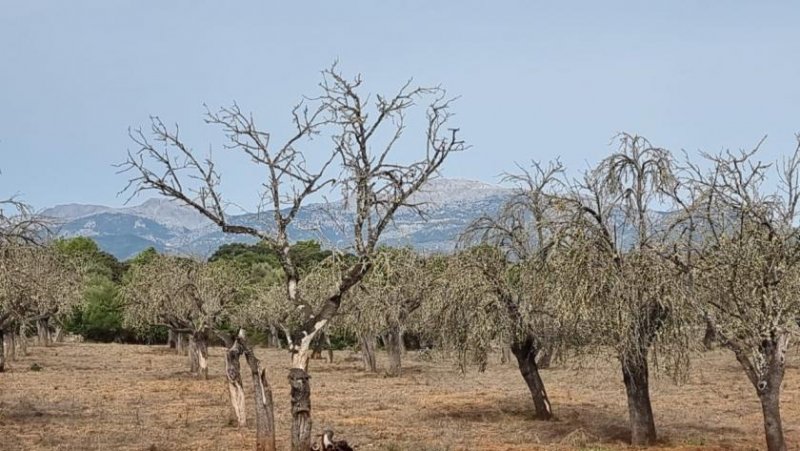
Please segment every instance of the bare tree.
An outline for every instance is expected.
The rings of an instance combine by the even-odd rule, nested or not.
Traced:
[[[656,431],[649,390],[649,370],[648,357],[660,347],[666,347],[659,360],[677,370],[686,366],[687,350],[684,333],[686,322],[686,285],[674,267],[661,257],[664,247],[670,245],[660,225],[662,217],[657,208],[670,204],[668,193],[675,187],[674,162],[669,151],[653,146],[643,137],[621,133],[619,137],[619,149],[586,174],[583,180],[576,183],[570,195],[564,199],[572,209],[573,219],[568,241],[579,264],[573,266],[573,284],[583,286],[574,300],[576,304],[585,303],[587,311],[582,314],[589,334],[597,345],[613,349],[621,364],[628,401],[631,429],[631,442],[635,445],[647,445],[656,442]]]
[[[544,351],[554,347],[561,332],[568,334],[559,322],[559,306],[553,290],[543,289],[558,270],[552,266],[552,254],[559,244],[559,199],[557,195],[562,183],[563,166],[557,162],[545,166],[534,162],[530,170],[520,167],[520,174],[507,174],[503,180],[516,184],[513,194],[496,215],[480,217],[468,226],[461,239],[463,246],[476,245],[480,246],[452,260],[455,272],[448,278],[451,283],[468,285],[458,296],[472,298],[475,302],[446,301],[445,308],[452,306],[471,310],[450,318],[469,320],[464,325],[452,324],[452,328],[468,327],[477,330],[487,328],[497,334],[504,345],[510,344],[520,371],[531,393],[537,419],[550,420],[553,415],[536,359]],[[489,342],[484,338],[476,343],[483,343],[489,346]]]
[[[780,392],[790,338],[798,332],[797,319],[800,315],[800,258],[798,219],[798,202],[800,198],[800,135],[794,152],[779,164],[771,165],[755,160],[760,144],[750,151],[728,152],[706,156],[713,166],[706,172],[696,165],[687,165],[685,213],[680,223],[684,229],[694,229],[693,237],[683,240],[683,245],[671,257],[691,275],[701,313],[709,319],[721,344],[732,351],[755,389],[761,403],[768,450],[775,451],[786,449],[780,413]],[[765,188],[771,172],[777,176],[777,190],[769,193]]]
[[[289,334],[292,367],[289,376],[292,392],[292,450],[305,451],[310,447],[311,433],[310,387],[307,371],[311,343],[338,311],[343,295],[361,280],[370,268],[378,242],[399,208],[420,209],[409,200],[437,171],[450,155],[465,148],[455,129],[447,129],[451,102],[440,88],[413,88],[408,81],[395,95],[371,97],[364,92],[362,77],[345,78],[335,65],[323,72],[320,95],[306,100],[292,110],[294,132],[282,144],[273,145],[271,134],[258,128],[253,117],[242,112],[237,105],[217,111],[208,111],[206,121],[223,129],[229,140],[229,148],[247,156],[267,173],[259,196],[272,208],[271,217],[257,227],[231,223],[220,190],[220,175],[211,159],[201,157],[184,142],[177,127],[169,128],[158,118],[152,118],[150,131],[153,141],[141,130],[131,131],[131,137],[139,148],[130,153],[122,168],[134,174],[128,186],[134,194],[146,190],[153,190],[191,206],[216,224],[225,232],[255,236],[274,248],[284,271],[286,296],[305,317],[304,323]],[[290,243],[288,229],[306,200],[324,187],[340,187],[347,200],[353,203],[352,244],[356,259],[346,269],[340,282],[328,293],[318,310],[298,289],[299,272],[289,253]],[[406,156],[397,161],[394,150],[406,130],[405,115],[419,102],[429,100],[425,138],[421,143],[421,156],[416,162]],[[331,148],[327,156],[312,159],[321,163],[312,169],[301,146],[322,132],[330,139]],[[259,443],[259,449],[267,449],[268,445]]]
[[[50,231],[50,223],[45,219],[35,214],[30,206],[14,197],[0,200],[0,244],[32,244],[39,243],[46,239]]]

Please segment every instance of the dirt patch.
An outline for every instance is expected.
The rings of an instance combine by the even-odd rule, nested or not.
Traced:
[[[515,367],[493,363],[485,373],[461,374],[454,365],[417,361],[409,355],[409,369],[398,379],[363,373],[358,361],[343,359],[351,353],[342,351],[333,365],[317,360],[311,361],[312,404],[316,431],[328,425],[359,450],[445,450],[618,449],[627,447],[627,411],[621,378],[614,364],[594,361],[582,371],[560,367],[542,371],[557,419],[550,422],[532,421],[531,399]],[[10,372],[0,374],[0,450],[225,450],[254,448],[254,426],[251,418],[247,430],[236,429],[225,383],[222,348],[210,348],[210,381],[197,380],[186,372],[187,360],[160,346],[73,343],[44,348],[29,347],[29,355],[9,364]],[[654,380],[652,397],[660,439],[659,449],[689,450],[762,449],[763,435],[759,402],[732,356],[722,350],[703,355],[703,367],[694,369],[687,383],[678,386],[665,379]],[[258,349],[274,390],[279,449],[286,449],[289,430],[287,371],[289,358],[284,351]],[[781,407],[789,445],[800,446],[800,402],[800,377],[796,361],[788,366]],[[30,371],[33,362],[41,366],[41,371]],[[246,389],[250,393],[250,381],[245,379]]]

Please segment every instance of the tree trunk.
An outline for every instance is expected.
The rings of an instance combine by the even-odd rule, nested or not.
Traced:
[[[246,415],[245,396],[244,389],[241,377],[240,364],[240,358],[243,352],[242,346],[239,340],[235,340],[233,344],[226,352],[226,373],[231,402],[237,421],[238,428],[242,428],[246,427]]]
[[[388,357],[388,366],[386,374],[391,377],[396,377],[401,374],[403,346],[402,345],[402,335],[399,326],[391,326],[385,336],[386,349]]]
[[[711,318],[706,315],[704,319],[705,321],[705,331],[703,340],[703,344],[706,350],[713,350],[716,346],[718,339],[715,326]]]
[[[50,335],[47,318],[41,318],[36,321],[37,328],[38,346],[50,346]]]
[[[642,349],[638,354],[622,358],[623,379],[626,389],[630,423],[631,427],[631,444],[635,446],[646,446],[654,444],[657,438],[649,391],[649,376],[646,349]]]
[[[184,355],[184,356],[188,355],[188,341],[187,334],[183,333],[176,333],[176,352],[180,355]]]
[[[254,387],[256,430],[256,451],[276,451],[274,420],[274,408],[271,387],[266,376],[266,371],[262,367],[252,348],[248,344],[245,337],[244,331],[240,330],[239,334],[236,339],[240,346],[250,368]]]
[[[376,373],[377,371],[377,367],[375,355],[376,338],[372,335],[367,336],[362,336],[360,340],[361,346],[361,355],[365,371]]]
[[[7,348],[6,350],[7,343],[5,338],[6,334],[3,329],[0,329],[0,373],[5,372],[5,366],[6,357]]]
[[[27,327],[23,322],[20,326],[18,340],[20,351],[23,356],[28,356],[27,347]]]
[[[536,364],[539,369],[549,369],[552,361],[553,353],[553,346],[544,346],[538,353],[536,357]]]
[[[202,379],[207,380],[208,378],[208,358],[207,335],[204,331],[193,335],[194,350],[196,354],[197,369],[197,373]]]
[[[788,335],[781,335],[775,341],[767,340],[763,342],[759,353],[764,357],[764,361],[753,363],[751,359],[751,353],[747,353],[739,346],[733,346],[738,361],[742,364],[746,373],[756,389],[762,408],[767,447],[768,451],[783,451],[787,450],[783,432],[780,410],[780,394],[785,368],[785,355],[789,340]],[[729,346],[734,344],[729,342]]]
[[[188,357],[190,372],[192,374],[197,375],[199,371],[199,365],[198,352],[195,338],[194,334],[188,334]]]
[[[275,325],[269,325],[269,333],[268,342],[270,347],[278,349],[282,348],[279,331]]]
[[[334,353],[329,335],[326,333],[325,335],[324,333],[324,338],[327,350],[328,356],[328,363],[333,363],[334,359]]]
[[[324,323],[311,334],[305,334],[298,344],[293,344],[292,362],[288,377],[291,389],[291,405],[292,421],[291,434],[291,451],[307,451],[311,446],[311,429],[312,431],[310,377],[307,372],[308,362],[312,353],[311,345],[315,335],[324,327]]]
[[[57,343],[63,343],[64,337],[64,330],[63,326],[58,325],[60,326],[56,326],[54,336],[54,342]]]
[[[167,344],[170,349],[175,349],[177,346],[177,340],[176,335],[177,335],[173,329],[168,329],[168,331]]]
[[[780,410],[780,381],[776,385],[770,384],[759,394],[759,399],[761,403],[768,451],[783,451],[787,450],[783,432]]]
[[[504,345],[501,347],[500,362],[501,364],[505,364],[509,362],[510,360],[510,356],[511,352],[509,347],[508,347]]]
[[[304,369],[298,368],[291,368],[289,374],[289,379],[291,387],[291,398],[293,422],[292,423],[292,451],[305,451],[310,449],[311,443],[311,431],[312,427],[311,416],[310,386],[309,381],[310,377]]]
[[[7,361],[12,362],[16,360],[16,343],[15,334],[12,329],[6,332],[3,338],[5,351],[5,357]]]
[[[535,410],[535,418],[538,420],[549,420],[553,417],[551,406],[542,380],[540,376],[536,362],[536,356],[537,352],[534,340],[530,335],[523,340],[518,341],[512,344],[511,350],[517,360],[520,371],[528,387],[531,394]]]

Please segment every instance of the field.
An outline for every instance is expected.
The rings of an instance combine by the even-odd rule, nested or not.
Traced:
[[[421,361],[410,351],[406,357],[404,374],[398,379],[363,373],[358,362],[346,351],[337,353],[334,364],[312,360],[312,405],[316,431],[327,424],[358,450],[443,450],[616,449],[625,448],[627,414],[622,381],[613,362],[587,362],[581,370],[558,366],[542,372],[558,420],[551,422],[535,422],[530,419],[531,402],[523,382],[514,366],[493,363],[485,373],[470,372],[463,376],[452,364]],[[236,429],[228,399],[221,348],[210,349],[210,380],[198,380],[186,373],[186,359],[163,347],[105,344],[60,344],[47,348],[29,347],[29,355],[11,363],[11,371],[0,375],[0,450],[238,450],[254,448],[252,423],[244,432]],[[761,449],[763,437],[760,408],[754,393],[732,356],[722,350],[703,354],[703,367],[696,360],[689,381],[679,387],[666,378],[655,380],[652,392],[661,449]],[[289,426],[286,374],[288,358],[284,351],[258,349],[259,356],[266,365],[274,391],[279,449],[286,449]],[[794,361],[789,364],[781,404],[789,447],[800,445],[800,373]],[[31,369],[34,363],[42,368],[37,371]]]

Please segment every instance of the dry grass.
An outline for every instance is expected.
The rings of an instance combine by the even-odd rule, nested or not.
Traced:
[[[539,423],[530,418],[531,403],[523,381],[513,366],[492,365],[484,374],[461,374],[452,366],[416,361],[410,352],[403,377],[393,379],[361,372],[358,361],[347,361],[345,352],[337,354],[338,363],[311,362],[315,430],[327,424],[360,450],[448,450],[613,449],[624,448],[627,434],[625,398],[621,380],[614,363],[596,362],[580,372],[560,367],[542,372],[559,420]],[[186,360],[162,347],[88,344],[62,344],[49,348],[31,347],[30,355],[10,364],[13,370],[0,376],[0,449],[99,450],[225,450],[254,448],[254,425],[243,431],[235,429],[223,374],[222,348],[211,349],[209,381],[196,380],[185,372]],[[667,380],[654,381],[653,398],[662,449],[757,449],[763,446],[760,406],[743,374],[729,354],[719,351],[703,355],[703,366],[696,360],[689,382],[678,387]],[[286,375],[288,357],[284,352],[259,349],[275,392],[279,449],[286,449],[289,426]],[[788,368],[782,406],[789,445],[800,446],[798,389],[800,381],[796,365]],[[41,365],[42,371],[30,371],[33,362]]]

